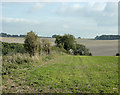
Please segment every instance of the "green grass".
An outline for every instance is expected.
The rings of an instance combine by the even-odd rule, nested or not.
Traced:
[[[41,61],[35,61],[37,62],[32,61],[28,63],[23,62],[22,64],[13,63],[12,66],[16,66],[16,68],[10,68],[9,74],[3,75],[3,92],[24,92],[37,93],[35,92],[42,93],[56,93],[54,92],[61,93],[118,93],[118,57],[112,56],[80,56],[62,55],[58,55],[54,56],[47,56],[42,58]],[[4,64],[8,65],[10,63],[4,63]],[[5,67],[4,65],[3,69]]]

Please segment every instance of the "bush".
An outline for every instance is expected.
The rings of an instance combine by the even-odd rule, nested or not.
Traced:
[[[66,53],[77,55],[88,55],[92,56],[92,53],[89,52],[89,49],[86,48],[85,45],[79,44],[76,43],[75,38],[74,36],[69,34],[65,34],[64,36],[57,35],[56,38],[55,42],[57,47],[62,48],[63,48],[68,52]]]
[[[2,42],[2,55],[12,54],[19,53],[24,53],[25,52],[24,45],[23,44],[15,43],[10,43]]]
[[[74,36],[69,34],[65,34],[64,36],[57,35],[56,38],[55,42],[57,47],[62,48],[63,48],[68,51],[71,49],[74,49],[75,48],[76,40],[75,42],[75,37]]]
[[[43,51],[47,54],[50,54],[51,50],[50,42],[48,40],[42,39],[42,47]]]
[[[38,52],[40,56],[42,52],[42,47],[40,42],[39,41]]]
[[[72,51],[74,51],[74,55],[88,55],[92,56],[92,53],[89,52],[89,49],[86,48],[85,45],[80,44],[76,44],[76,48]]]
[[[62,41],[64,45],[63,44],[64,50],[65,48],[68,52],[70,49],[74,49],[75,48],[76,40],[75,42],[75,37],[74,36],[69,34],[65,34],[63,37]]]
[[[59,47],[59,48],[63,47],[62,37],[63,39],[63,37],[59,35],[57,35],[56,38],[55,42],[57,47]]]
[[[27,52],[31,55],[29,56],[33,56],[38,52],[39,42],[38,37],[35,33],[31,31],[30,33],[29,31],[25,37],[24,45],[26,52]]]

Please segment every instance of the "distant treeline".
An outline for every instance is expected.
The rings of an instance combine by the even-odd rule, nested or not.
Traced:
[[[120,35],[102,35],[101,36],[97,36],[96,35],[95,40],[115,40],[120,39]]]
[[[5,33],[0,33],[0,37],[25,37],[27,35],[13,35]],[[50,38],[52,37],[48,37],[38,36],[40,38]]]
[[[5,33],[0,33],[0,37],[25,37],[27,35],[12,35]]]
[[[100,35],[102,36],[97,36],[93,39],[98,40],[115,40],[120,39],[120,35]],[[27,35],[13,35],[5,33],[0,33],[0,37],[25,37]],[[56,35],[52,35],[52,37],[37,36],[40,38],[56,38],[57,35],[55,34]],[[78,39],[81,39],[81,37],[78,37]]]

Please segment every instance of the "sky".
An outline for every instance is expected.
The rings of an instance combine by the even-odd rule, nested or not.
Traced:
[[[0,21],[2,21],[2,29],[0,29],[2,32],[10,34],[21,34],[26,35],[27,33],[28,32],[32,30],[34,32],[38,35],[41,36],[50,37],[55,34],[59,35],[70,34],[74,35],[77,39],[77,37],[86,38],[93,38],[98,35],[102,35],[107,34],[111,35],[118,34],[118,3],[116,2],[25,2],[3,2],[2,5],[2,18],[0,18]]]

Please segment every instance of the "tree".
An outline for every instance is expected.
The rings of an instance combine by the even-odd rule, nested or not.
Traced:
[[[76,44],[75,37],[74,36],[69,34],[65,34],[62,39],[64,50],[65,48],[68,52],[70,49],[74,49]]]
[[[95,40],[115,40],[120,39],[120,35],[102,35],[101,36],[97,36],[96,35]]]
[[[69,34],[65,34],[64,36],[57,35],[56,38],[55,42],[57,47],[61,47],[59,48],[63,47],[66,51],[67,50],[68,53],[76,55],[78,54],[81,55],[91,55],[93,54],[88,51],[90,50],[86,48],[85,45],[79,44],[77,44],[74,36]]]
[[[27,52],[31,55],[29,56],[34,56],[35,54],[38,50],[39,42],[38,37],[34,32],[30,31],[30,33],[29,31],[25,37],[24,45],[26,52]]]
[[[55,43],[57,44],[55,45],[61,48],[63,47],[65,50],[69,51],[70,49],[74,49],[75,48],[76,40],[75,42],[75,37],[74,36],[69,34],[65,34],[64,36],[57,35],[56,38]]]
[[[62,48],[63,47],[63,43],[62,40],[63,36],[57,35],[56,38],[55,42],[57,47]]]

